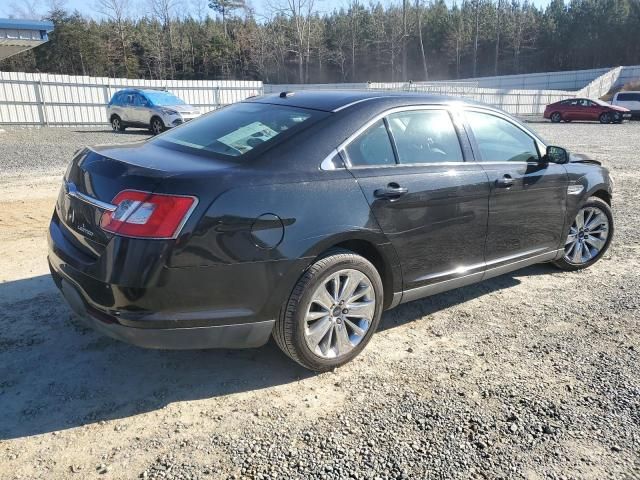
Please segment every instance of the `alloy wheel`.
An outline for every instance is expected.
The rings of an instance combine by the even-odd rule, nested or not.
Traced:
[[[601,250],[605,247],[609,233],[609,221],[607,215],[598,207],[591,206],[580,209],[570,229],[569,234],[565,243],[565,251],[564,256],[565,260],[573,264],[583,264],[589,262],[600,254]]]
[[[373,320],[376,308],[376,302],[375,293],[370,279],[360,271],[352,269],[344,269],[333,274],[318,285],[312,296],[305,318],[304,335],[307,346],[316,355],[323,358],[336,358],[346,355],[358,345],[366,335]]]
[[[163,127],[162,123],[158,120],[157,119],[152,122],[152,130],[155,135],[162,133]]]
[[[121,127],[121,124],[119,119],[118,118],[114,118],[111,123],[112,125],[112,129],[117,132],[120,131]]]

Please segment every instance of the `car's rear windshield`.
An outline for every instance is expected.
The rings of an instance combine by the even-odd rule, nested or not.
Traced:
[[[277,140],[290,135],[324,117],[326,113],[308,109],[286,106],[248,102],[249,103],[237,103],[211,113],[192,121],[174,130],[169,131],[153,140],[165,147],[232,157],[241,157],[253,151],[262,150]]]
[[[181,105],[185,103],[182,99],[172,94],[165,92],[144,92],[145,97],[154,105],[159,106],[168,106]]]

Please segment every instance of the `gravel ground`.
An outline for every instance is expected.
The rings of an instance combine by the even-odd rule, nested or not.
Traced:
[[[257,350],[176,352],[142,350],[105,338],[82,326],[61,300],[46,273],[44,232],[64,167],[72,152],[86,143],[139,140],[143,135],[55,129],[9,131],[0,135],[0,238],[4,250],[0,268],[0,478],[123,478],[180,479],[198,478],[319,479],[510,478],[521,479],[640,479],[640,244],[633,220],[640,206],[640,123],[618,125],[537,123],[532,125],[547,140],[604,161],[615,178],[614,209],[616,232],[612,247],[602,261],[584,272],[566,273],[541,265],[405,305],[384,314],[381,328],[359,359],[333,372],[315,376],[290,362],[271,344]]]
[[[0,172],[2,176],[1,180],[23,174],[32,175],[60,174],[64,172],[67,164],[74,152],[83,146],[114,143],[122,143],[143,140],[149,137],[149,132],[142,129],[128,129],[125,134],[116,134],[111,129],[61,128],[12,128],[5,127],[6,133],[0,133]]]

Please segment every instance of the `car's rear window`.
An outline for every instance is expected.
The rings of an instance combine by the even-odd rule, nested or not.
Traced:
[[[287,136],[325,116],[324,112],[294,107],[257,103],[236,103],[192,121],[174,130],[169,131],[154,140],[165,146],[233,157],[243,156],[255,150],[262,150],[279,138]]]
[[[630,93],[619,93],[617,97],[617,100],[622,101],[640,101],[640,93],[637,93],[634,92]]]

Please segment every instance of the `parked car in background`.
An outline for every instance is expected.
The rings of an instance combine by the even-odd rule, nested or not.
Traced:
[[[569,122],[574,120],[591,121],[598,121],[603,124],[612,123],[622,123],[623,120],[631,117],[630,111],[626,108],[609,104],[600,100],[595,100],[583,98],[574,98],[560,101],[547,106],[544,113],[544,118],[549,119],[554,123],[558,123],[562,121]]]
[[[567,271],[590,267],[606,252],[615,230],[611,210],[612,184],[607,170],[596,161],[544,143],[529,127],[497,109],[448,97],[402,93],[307,91],[251,98],[219,110],[143,143],[86,148],[76,154],[67,170],[49,228],[49,262],[53,278],[72,308],[98,330],[127,342],[151,348],[234,348],[262,346],[272,335],[286,355],[308,368],[324,372],[351,360],[366,346],[379,324],[382,311],[407,302],[486,279],[541,262],[550,262]]]
[[[180,125],[199,116],[200,112],[197,108],[185,103],[182,99],[166,91],[146,89],[125,89],[115,93],[107,107],[109,121],[114,131],[123,131],[128,127],[141,127],[150,129],[154,134],[158,134],[168,128]]]
[[[629,109],[631,114],[632,118],[640,118],[640,91],[622,91],[616,93],[613,97],[611,103],[616,106],[623,107]]]

